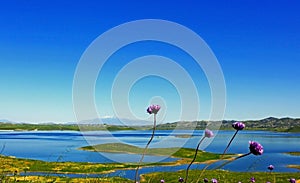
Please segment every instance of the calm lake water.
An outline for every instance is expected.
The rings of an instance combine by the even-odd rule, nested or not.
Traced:
[[[141,156],[140,155],[108,153],[101,153],[78,150],[79,147],[96,144],[100,144],[118,142],[144,147],[151,135],[151,131],[118,131],[109,133],[102,131],[85,132],[65,131],[29,131],[31,132],[0,131],[0,149],[4,148],[1,154],[21,158],[25,158],[48,161],[57,161],[92,162],[96,163],[127,162],[138,162]],[[283,133],[259,131],[240,131],[232,143],[227,153],[245,153],[249,152],[248,143],[251,140],[261,143],[264,147],[264,154],[261,156],[250,155],[226,165],[223,169],[235,171],[267,171],[266,167],[272,163],[275,167],[274,171],[281,172],[297,172],[298,170],[285,167],[290,164],[300,164],[300,157],[284,154],[284,152],[295,151],[300,151],[300,133]],[[204,131],[166,131],[156,131],[156,135],[152,143],[151,147],[184,147],[195,148]],[[203,150],[218,153],[222,153],[228,142],[234,133],[234,131],[219,131],[215,138],[210,143],[209,139],[199,147]],[[151,167],[147,167],[140,170],[140,173],[145,173],[159,171],[176,171],[185,169],[188,165],[179,165],[181,166],[165,167],[161,166]],[[134,170],[121,170],[104,176],[122,176],[128,178],[134,177]],[[145,162],[160,161],[174,161],[175,158],[151,156],[145,156]],[[181,138],[177,135],[194,133],[193,138]],[[193,165],[192,168],[200,168],[204,165]]]

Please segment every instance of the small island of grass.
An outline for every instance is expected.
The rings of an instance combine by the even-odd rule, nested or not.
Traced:
[[[190,162],[194,155],[195,151],[195,149],[187,148],[169,147],[171,148],[151,148],[147,150],[146,155],[165,156],[169,156],[175,158],[180,158],[180,160],[172,163],[179,164],[185,164]],[[81,150],[93,151],[102,152],[117,153],[138,154],[142,154],[145,148],[141,148],[127,144],[119,143],[108,143],[106,144],[100,144],[92,146],[87,146],[79,148]],[[219,160],[221,155],[219,154],[212,153],[203,151],[198,151],[198,154],[196,159],[195,162],[203,162],[207,163],[209,161],[214,161]],[[226,155],[225,158],[229,158],[233,156],[234,155]],[[162,163],[165,164],[171,164],[169,163]]]
[[[287,152],[285,153],[293,156],[300,156],[300,152],[295,152],[297,151],[293,152]]]
[[[293,152],[288,152],[284,153],[292,156],[300,156],[300,152],[295,151]],[[292,168],[300,170],[300,165],[292,164],[294,165],[289,165],[286,167],[291,168]]]
[[[194,136],[195,135],[185,134],[181,134],[179,135],[175,135],[175,137],[180,138],[190,138]]]
[[[291,168],[292,168],[300,170],[300,165],[289,165],[286,167]]]

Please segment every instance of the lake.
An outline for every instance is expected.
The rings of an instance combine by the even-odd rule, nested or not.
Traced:
[[[24,158],[48,161],[55,161],[60,162],[64,161],[83,162],[105,163],[118,162],[138,162],[141,156],[132,154],[104,153],[93,152],[78,150],[79,147],[97,144],[120,142],[138,146],[144,148],[150,137],[152,131],[117,131],[108,133],[103,131],[80,132],[74,131],[0,131],[0,151],[3,147],[1,154],[20,158]],[[272,163],[275,167],[274,172],[296,172],[300,170],[285,167],[290,164],[300,164],[300,156],[293,156],[283,153],[293,151],[300,151],[300,133],[285,133],[261,131],[240,131],[232,143],[227,153],[249,153],[248,144],[250,140],[256,141],[260,143],[264,146],[264,154],[261,156],[250,155],[226,165],[223,169],[235,171],[267,171],[266,167]],[[158,130],[152,143],[151,147],[182,147],[195,148],[204,131],[188,131],[180,130],[176,131],[166,130]],[[234,133],[234,131],[219,131],[215,138],[210,143],[209,139],[199,148],[203,150],[216,153],[222,153],[228,142]],[[165,167],[161,166],[153,167],[146,167],[141,169],[139,173],[146,173],[158,171],[176,171],[185,169],[188,165],[179,165],[181,166]],[[164,162],[173,161],[177,158],[170,158],[166,156],[145,156],[145,162],[161,161]],[[120,175],[131,179],[135,170],[121,170],[105,176],[113,176]],[[192,134],[193,132],[194,136],[190,138],[182,138],[177,136],[184,134]],[[191,169],[200,168],[204,165],[193,165]]]

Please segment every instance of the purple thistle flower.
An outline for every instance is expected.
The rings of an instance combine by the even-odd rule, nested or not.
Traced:
[[[273,165],[269,165],[268,168],[271,172],[274,168],[274,166]]]
[[[296,183],[296,180],[293,178],[292,178],[288,180],[290,181],[288,182],[292,183]]]
[[[165,183],[165,181],[166,180],[162,179],[161,178],[160,183]]]
[[[156,113],[160,110],[160,106],[158,105],[152,105],[148,107],[147,110],[148,113],[150,114],[154,113],[152,114],[158,114]]]
[[[253,141],[250,141],[249,144],[250,144],[249,148],[251,153],[255,155],[262,155],[263,153],[263,146],[257,142]]]
[[[184,182],[184,180],[181,176],[178,180],[178,182]]]
[[[210,181],[213,183],[218,183],[217,179],[214,179],[214,178]]]
[[[213,132],[211,130],[205,129],[205,137],[210,138],[214,136]]]
[[[202,180],[206,183],[208,183],[208,179],[206,178],[205,178]]]
[[[232,127],[237,130],[236,131],[235,133],[229,142],[224,151],[221,157],[221,160],[225,154],[227,150],[231,144],[236,135],[237,135],[238,131],[243,130],[245,128],[245,124],[241,122],[236,122],[232,124]]]
[[[250,182],[254,183],[255,182],[255,178],[253,177],[251,177],[250,180]]]
[[[241,122],[236,122],[232,124],[232,127],[237,130],[243,130],[245,128],[245,124]]]

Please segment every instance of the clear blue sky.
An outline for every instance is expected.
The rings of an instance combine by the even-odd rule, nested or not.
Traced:
[[[141,19],[163,19],[179,23],[193,30],[203,38],[214,52],[222,68],[226,82],[227,102],[225,114],[225,119],[257,119],[270,116],[281,117],[300,117],[300,14],[299,10],[300,2],[296,0],[260,1],[256,0],[242,1],[238,0],[228,1],[161,1],[157,0],[147,1],[85,1],[81,0],[75,1],[6,0],[0,2],[0,101],[0,119],[7,119],[15,121],[42,122],[62,122],[75,120],[72,103],[72,83],[77,64],[82,54],[92,41],[104,32],[115,26],[129,21]],[[209,106],[209,87],[201,70],[197,72],[185,54],[167,45],[154,43],[140,43],[124,48],[114,56],[116,60],[123,60],[117,63],[108,64],[103,74],[107,85],[103,88],[96,86],[96,102],[101,116],[114,116],[110,102],[110,89],[114,76],[118,70],[133,58],[149,54],[160,54],[167,57],[186,59],[182,64],[194,79],[204,83],[203,85],[197,85],[202,103],[200,120],[208,118]],[[141,80],[134,85],[129,96],[133,112],[138,116],[145,119],[145,110],[151,97],[159,95],[165,98],[168,107],[166,121],[176,120],[179,110],[176,106],[180,104],[175,88],[166,81],[154,77]],[[156,83],[160,91],[158,92],[153,83]]]

